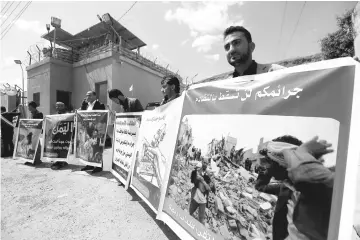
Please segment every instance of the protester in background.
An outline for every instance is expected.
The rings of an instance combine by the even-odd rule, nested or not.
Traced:
[[[201,163],[200,161],[191,174],[191,181],[194,185],[191,191],[191,200],[189,208],[189,213],[192,217],[194,213],[198,208],[198,213],[199,221],[205,226],[205,211],[208,200],[209,193],[212,191],[215,193],[215,186],[212,182],[208,172],[207,171],[208,164],[208,160],[205,160]]]
[[[37,110],[38,105],[33,101],[32,101],[28,103],[28,108],[31,113],[32,119],[43,119],[43,113]]]
[[[86,96],[83,101],[81,106],[80,110],[85,110],[89,111],[96,110],[106,110],[105,105],[98,100],[96,92],[92,91],[88,91],[86,94]]]
[[[163,105],[175,99],[180,96],[180,83],[179,79],[175,76],[171,75],[167,76],[165,76],[161,82],[162,88],[161,87],[161,91],[163,94],[164,98],[161,103],[160,105]]]
[[[326,168],[318,159],[327,154],[334,151],[329,148],[333,145],[324,140],[318,140],[318,136],[304,143],[299,147],[292,144],[271,141],[265,144],[259,152],[266,157],[260,159],[260,163],[268,169],[272,169],[272,172],[275,179],[281,181],[294,192],[288,202],[288,211],[287,218],[289,235],[285,240],[294,239],[309,239],[326,240],[327,238],[330,216],[333,187],[335,173]]]
[[[255,189],[258,191],[277,196],[277,200],[276,205],[274,212],[272,227],[273,231],[273,240],[284,240],[289,234],[287,229],[288,227],[287,215],[288,213],[288,201],[291,200],[292,190],[285,184],[281,182],[279,183],[270,183],[271,178],[277,174],[283,172],[277,171],[273,168],[267,168],[259,170],[258,177],[255,183]],[[299,146],[303,143],[293,136],[286,135],[275,139],[274,138],[273,142],[283,142]],[[283,178],[281,176],[275,178]]]
[[[93,91],[88,91],[84,100],[82,103],[81,110],[91,111],[94,110],[106,110],[105,105],[98,100],[97,97],[96,93]],[[101,172],[103,167],[103,161],[102,163],[102,167],[95,167],[87,165],[83,168],[82,167],[81,171],[85,171],[92,170],[92,174],[93,173]]]
[[[1,137],[4,149],[3,149],[1,153],[1,157],[8,157],[13,155],[14,148],[13,139],[14,128],[12,124],[12,121],[13,117],[11,114],[7,114],[5,106],[1,106]]]
[[[64,103],[62,102],[56,102],[55,107],[55,108],[57,112],[57,114],[62,114],[67,113],[67,111]]]
[[[259,74],[273,71],[285,68],[285,67],[275,64],[259,64],[253,59],[252,54],[255,48],[255,44],[252,40],[251,34],[248,30],[241,26],[229,26],[224,32],[224,47],[228,63],[234,67],[234,72],[225,78],[233,78],[241,76]]]
[[[57,102],[55,105],[56,111],[57,109],[57,114],[63,114],[67,113],[65,105],[63,102]],[[51,165],[51,169],[54,170],[58,170],[68,165],[69,164],[65,161],[57,161]]]
[[[134,98],[129,98],[125,96],[124,95],[120,90],[116,89],[111,89],[108,94],[110,99],[117,104],[121,105],[123,108],[125,112],[140,112],[144,111],[143,107],[138,99]]]

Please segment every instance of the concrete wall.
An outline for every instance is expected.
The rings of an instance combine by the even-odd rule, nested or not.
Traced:
[[[42,61],[38,63],[33,64],[27,68],[27,84],[28,88],[27,90],[28,98],[28,102],[33,101],[33,93],[40,92],[40,105],[38,108],[39,111],[43,112],[43,115],[50,114],[50,65],[51,59],[47,58]],[[28,114],[27,112],[27,116],[29,116]]]
[[[56,113],[55,104],[57,100],[56,98],[57,96],[57,90],[72,92],[72,96],[73,95],[77,93],[73,91],[73,68],[72,64],[69,64],[59,60],[52,60],[50,64],[50,114],[54,114]]]
[[[2,106],[6,107],[7,111],[11,111],[15,109],[16,107],[16,96],[12,96],[5,95],[1,96],[1,98],[0,102],[1,106]]]
[[[77,109],[81,107],[81,104],[86,95],[86,92],[91,90],[95,91],[95,83],[99,83],[102,82],[107,81],[109,89],[111,87],[112,73],[112,63],[113,61],[111,55],[108,55],[103,58],[99,60],[94,61],[88,60],[86,66],[83,62],[78,64],[74,64],[73,73],[73,87],[72,102],[75,108]],[[109,99],[108,103],[104,103],[106,106],[109,102]]]
[[[154,102],[161,101],[163,97],[161,90],[161,83],[162,75],[140,64],[126,58],[115,55],[113,63],[113,80],[112,84],[113,88],[117,88],[123,92],[125,96],[138,98],[145,109],[145,106],[150,102]],[[133,93],[128,90],[133,84]]]

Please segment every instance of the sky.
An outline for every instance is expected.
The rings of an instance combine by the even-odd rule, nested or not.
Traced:
[[[244,148],[256,150],[260,140],[263,136],[265,142],[284,135],[291,135],[304,142],[310,140],[316,136],[331,143],[335,152],[324,156],[325,161],[324,166],[333,166],[336,162],[336,152],[338,144],[339,128],[340,126],[338,121],[331,119],[323,118],[301,117],[275,116],[261,115],[192,115],[183,117],[188,119],[188,123],[192,128],[193,144],[196,148],[200,148],[203,153],[207,153],[207,145],[214,138],[220,141],[222,136],[226,137],[228,135],[237,139],[236,149]],[[208,133],[211,128],[211,134]]]
[[[283,1],[275,2],[243,2],[239,1],[225,2],[149,2],[139,1],[129,10],[134,2],[128,1],[100,2],[92,1],[69,2],[45,2],[33,1],[1,40],[1,57],[0,61],[1,71],[1,81],[21,86],[21,68],[14,63],[14,59],[26,60],[28,50],[32,53],[37,53],[36,44],[39,48],[49,46],[49,42],[40,37],[47,32],[45,25],[50,22],[52,16],[62,19],[61,28],[73,35],[99,22],[97,14],[101,15],[108,13],[116,19],[124,15],[119,22],[127,28],[148,45],[140,51],[153,61],[157,56],[157,62],[166,67],[169,63],[169,69],[194,82],[199,81],[205,78],[232,70],[231,66],[227,62],[224,52],[222,34],[225,28],[231,25],[242,25],[250,31],[256,46],[253,56],[256,61],[262,63],[268,63],[300,56],[306,56],[320,52],[319,40],[329,33],[336,31],[336,16],[343,14],[346,10],[355,6],[356,2],[287,2]],[[0,17],[2,32],[11,23],[27,2],[8,2],[2,1]]]

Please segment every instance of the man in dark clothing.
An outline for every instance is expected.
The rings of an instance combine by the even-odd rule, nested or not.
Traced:
[[[164,98],[161,103],[160,105],[163,105],[175,99],[180,96],[180,83],[179,79],[175,76],[171,75],[167,76],[165,76],[161,82],[162,88],[161,87],[161,91],[163,94]]]
[[[6,112],[6,108],[2,106],[1,109],[1,137],[3,144],[4,149],[1,153],[1,157],[8,157],[13,155],[14,148],[13,137],[14,133],[14,129],[13,120],[15,116],[19,117],[20,113],[14,112]]]
[[[252,58],[252,54],[255,48],[255,44],[252,40],[251,34],[248,30],[241,26],[229,26],[224,32],[224,47],[228,63],[234,67],[234,72],[225,77],[225,79],[248,75],[252,75],[264,73],[279,70],[285,67],[275,64],[259,64],[254,60]]]
[[[81,108],[81,110],[91,111],[94,110],[106,110],[106,109],[105,105],[98,100],[97,97],[96,93],[93,91],[88,91],[84,100],[82,103]],[[85,171],[92,170],[92,173],[102,172],[102,167],[95,167],[87,165],[85,167],[81,169],[81,171]]]
[[[82,103],[80,110],[85,110],[89,111],[94,110],[106,110],[105,105],[98,100],[97,97],[96,93],[93,91],[88,91],[85,98]]]
[[[28,103],[28,108],[31,113],[32,119],[43,119],[43,113],[37,110],[37,104],[33,101],[32,101]]]
[[[129,98],[124,96],[124,95],[120,90],[116,89],[111,89],[108,94],[110,99],[117,104],[121,105],[123,108],[125,112],[140,112],[144,111],[144,110],[139,100],[135,98]]]
[[[57,102],[55,105],[56,111],[57,109],[57,114],[63,114],[67,113],[65,105],[63,102]],[[68,165],[69,164],[65,161],[57,161],[51,165],[51,169],[53,170],[57,170],[62,168]]]

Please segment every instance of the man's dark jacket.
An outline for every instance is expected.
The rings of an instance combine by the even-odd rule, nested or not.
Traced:
[[[122,105],[125,112],[140,112],[144,111],[144,110],[139,100],[135,98],[126,98],[124,102],[124,103],[120,104]]]
[[[105,105],[98,100],[95,100],[95,103],[92,110],[106,110]],[[83,101],[81,106],[81,110],[87,110],[88,106],[88,102],[84,101]]]

